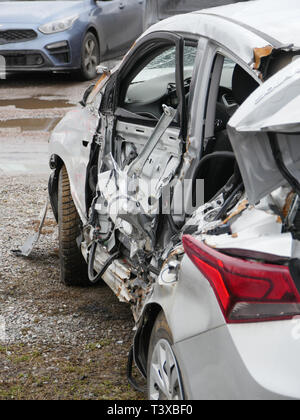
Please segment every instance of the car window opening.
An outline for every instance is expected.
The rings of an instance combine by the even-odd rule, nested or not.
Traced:
[[[254,92],[259,85],[257,81],[237,63],[228,58],[218,54],[215,61],[212,76],[212,84],[209,91],[208,97],[207,116],[206,121],[209,126],[206,129],[206,133],[211,133],[206,140],[203,155],[203,159],[212,153],[211,158],[199,165],[195,179],[204,179],[205,191],[205,202],[207,202],[215,196],[230,179],[236,179],[237,183],[242,181],[239,172],[235,159],[233,159],[233,151],[227,131],[227,125],[229,120],[246,99]]]
[[[180,103],[177,95],[176,74],[176,48],[172,45],[162,51],[160,50],[156,54],[147,64],[141,67],[138,73],[134,72],[124,83],[128,83],[125,89],[125,94],[122,95],[120,106],[125,109],[135,114],[158,121],[163,112],[162,105],[167,105],[176,109]],[[184,55],[184,85],[187,101],[188,101],[193,69],[197,50],[195,46],[186,45]]]

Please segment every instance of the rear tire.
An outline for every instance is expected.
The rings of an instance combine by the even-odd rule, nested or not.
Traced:
[[[60,260],[61,282],[68,286],[86,286],[90,285],[87,274],[87,265],[77,245],[76,239],[77,239],[81,232],[80,226],[81,221],[71,195],[70,184],[67,171],[65,165],[61,169],[59,176],[58,189],[58,213],[59,235],[59,252]]]
[[[85,37],[82,44],[81,53],[81,64],[80,75],[83,80],[92,80],[96,78],[97,72],[96,68],[100,63],[100,48],[99,43],[96,37],[92,32],[88,32]]]
[[[184,400],[184,394],[182,381],[180,372],[175,355],[172,349],[173,341],[172,333],[162,310],[156,320],[151,335],[149,346],[147,368],[147,392],[149,400]]]

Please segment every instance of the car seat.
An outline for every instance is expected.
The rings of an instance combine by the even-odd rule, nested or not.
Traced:
[[[235,161],[231,158],[227,156],[221,157],[219,153],[215,159],[209,160],[201,169],[201,174],[199,174],[198,179],[204,178],[205,192],[205,202],[209,201],[226,183],[233,174],[235,166]],[[232,146],[227,133],[227,124],[230,118],[230,114],[226,110],[226,106],[218,101],[216,107],[215,130],[215,137],[209,141],[208,146],[205,151],[205,156],[209,153],[222,152],[233,152]],[[259,85],[243,68],[236,64],[232,78],[232,95],[239,106],[247,99],[250,94],[254,92]]]

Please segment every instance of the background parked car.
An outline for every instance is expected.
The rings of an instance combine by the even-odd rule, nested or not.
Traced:
[[[144,25],[144,29],[146,29],[153,24],[168,17],[175,15],[180,14],[186,13],[202,9],[235,3],[249,0],[147,0],[145,18]]]
[[[1,8],[0,41],[0,54],[6,58],[6,72],[43,71],[79,71],[84,79],[93,79],[96,75],[96,68],[100,61],[122,55],[142,32],[144,11],[144,0],[67,0],[63,1],[51,0],[45,1],[19,0],[0,0]]]

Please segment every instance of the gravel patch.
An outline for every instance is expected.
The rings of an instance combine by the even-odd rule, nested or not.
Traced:
[[[47,196],[47,180],[45,176],[39,178],[31,176],[19,177],[9,177],[1,176],[0,181],[0,371],[0,399],[140,399],[144,396],[135,392],[127,384],[126,371],[127,356],[132,342],[134,322],[129,307],[120,303],[110,289],[104,285],[92,288],[68,288],[59,283],[59,268],[57,234],[57,228],[51,212],[38,245],[29,259],[15,257],[10,251],[19,247],[38,225],[37,218]]]

